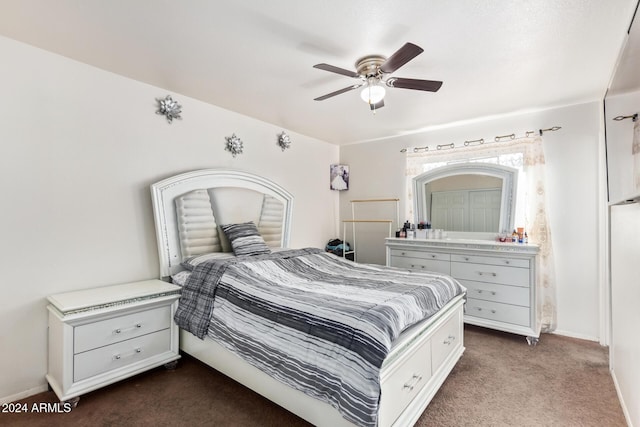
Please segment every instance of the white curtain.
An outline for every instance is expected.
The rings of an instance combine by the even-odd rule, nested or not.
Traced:
[[[544,171],[545,160],[541,136],[531,138],[521,138],[499,142],[444,150],[420,152],[408,152],[406,166],[408,196],[407,211],[408,218],[413,218],[413,194],[411,182],[414,177],[434,168],[450,164],[468,162],[484,162],[519,168],[516,222],[516,226],[524,225],[529,237],[530,242],[540,246],[537,269],[537,287],[539,318],[542,323],[542,332],[549,332],[555,330],[557,323],[556,309],[555,272],[551,232],[548,221]]]

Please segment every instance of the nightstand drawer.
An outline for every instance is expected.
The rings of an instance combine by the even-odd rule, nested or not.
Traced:
[[[168,305],[162,307],[104,320],[79,326],[74,329],[74,353],[76,354],[144,335],[157,331],[169,328],[172,321],[171,314],[171,307]]]
[[[134,363],[171,350],[171,331],[168,329],[160,331],[82,353],[74,355],[74,381],[78,381]]]

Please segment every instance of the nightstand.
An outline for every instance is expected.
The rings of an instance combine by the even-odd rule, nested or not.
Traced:
[[[48,368],[47,381],[61,401],[71,400],[76,405],[80,395],[161,365],[174,366],[179,357],[178,327],[173,320],[181,287],[159,280],[144,281],[57,294],[48,297]]]

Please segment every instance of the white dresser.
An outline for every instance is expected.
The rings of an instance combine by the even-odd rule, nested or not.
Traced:
[[[533,244],[501,243],[487,240],[439,239],[420,239],[386,238],[386,265],[415,270],[426,270],[444,273],[458,279],[461,284],[467,288],[467,299],[464,318],[465,323],[486,327],[526,336],[530,345],[537,344],[540,332],[536,286],[536,264],[539,247]]]
[[[144,281],[65,293],[49,296],[48,361],[47,381],[61,401],[73,400],[76,404],[80,395],[163,364],[169,367],[179,358],[178,328],[173,319],[180,290],[178,286],[158,280]]]

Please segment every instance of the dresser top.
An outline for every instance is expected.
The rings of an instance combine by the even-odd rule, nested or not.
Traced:
[[[143,281],[88,289],[63,293],[55,294],[48,297],[48,301],[59,311],[64,314],[67,314],[98,309],[116,305],[128,304],[174,294],[179,294],[180,290],[179,286],[159,280],[147,280]]]
[[[527,244],[507,242],[499,242],[491,240],[471,239],[427,239],[405,238],[386,238],[386,242],[387,246],[393,246],[398,245],[418,247],[434,247],[447,248],[466,249],[489,250],[494,251],[528,253],[534,254],[538,252],[539,246],[535,244]]]

